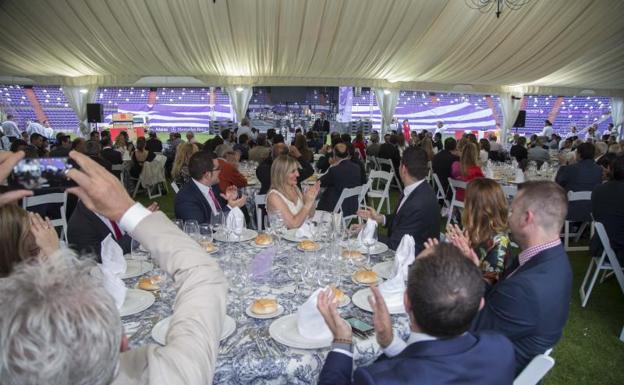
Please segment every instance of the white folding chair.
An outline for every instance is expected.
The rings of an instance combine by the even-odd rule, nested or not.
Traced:
[[[59,218],[50,219],[51,224],[56,228],[61,227],[61,240],[67,240],[67,220],[66,216],[67,198],[67,192],[63,193],[52,193],[34,196],[26,197],[22,200],[22,206],[24,210],[29,211],[28,209],[32,207],[48,204],[60,204],[60,213]]]
[[[359,200],[363,188],[366,186],[357,186],[352,188],[345,188],[343,189],[339,198],[333,210],[333,213],[342,213],[342,205],[345,200],[350,198],[357,197]],[[346,216],[343,215],[343,220],[345,227],[349,224],[352,219],[357,218],[357,214],[356,213]]]
[[[377,158],[377,163],[379,167],[379,170],[385,171],[389,170],[393,175],[393,179],[395,187],[396,187],[402,192],[402,188],[396,171],[391,160],[389,159],[381,158]]]
[[[263,227],[263,219],[262,210],[260,206],[261,205],[266,205],[266,194],[256,194],[254,199],[255,207],[256,221],[257,229],[258,231],[262,231]]]
[[[448,200],[446,196],[446,191],[445,191],[437,174],[436,173],[432,173],[432,178],[434,190],[436,194],[436,198],[438,201],[442,200],[443,202],[443,207],[446,207],[448,211],[450,206],[450,202]]]
[[[550,350],[534,357],[531,361],[524,369],[514,380],[513,385],[535,385],[551,370],[555,363],[555,360],[549,356]]]
[[[624,342],[624,326],[623,328],[620,336],[620,340]]]
[[[575,237],[575,242],[577,242],[582,234],[586,228],[588,223],[591,223],[591,221],[584,221],[576,232],[570,234],[570,222],[577,222],[575,221],[568,220],[573,213],[568,212],[568,216],[564,224],[564,246],[566,251],[582,251],[589,250],[589,246],[569,246],[569,239],[571,236]],[[572,202],[591,201],[591,191],[569,191],[567,195],[568,197],[568,203]],[[593,234],[593,226],[590,232],[590,239]]]
[[[179,187],[173,180],[170,185],[171,185],[172,189],[176,195],[179,191]]]
[[[599,222],[594,222],[594,227],[599,237],[603,250],[600,256],[592,256],[591,260],[583,281],[579,290],[581,301],[581,306],[585,307],[598,277],[601,271],[605,273],[610,271],[615,275],[622,291],[624,294],[624,273],[617,257],[611,246],[609,239],[603,224]],[[591,279],[587,288],[587,284],[591,274]],[[594,271],[592,275],[592,270]]]
[[[378,171],[374,170],[370,172],[368,181],[367,185],[367,189],[366,196],[369,198],[373,198],[380,199],[376,209],[378,213],[380,213],[384,202],[386,202],[387,215],[391,213],[390,204],[390,200],[389,191],[393,175],[391,173],[386,171]],[[379,189],[379,182],[383,180],[383,189]],[[376,181],[377,188],[374,188],[373,185]]]
[[[378,168],[377,161],[376,162],[376,157],[371,155],[368,155],[366,159],[366,171],[368,172],[379,169]]]
[[[151,199],[162,196],[162,192],[161,185],[167,192],[166,183],[166,179],[164,173],[164,169],[166,158],[161,155],[157,155],[152,161],[144,163],[140,176],[136,182],[136,186],[134,190],[133,197],[135,197],[141,187],[143,187],[147,192],[149,199]],[[153,191],[157,189],[157,193]]]
[[[450,204],[447,222],[446,227],[450,224],[452,220],[455,208],[460,209],[460,213],[464,207],[464,202],[457,200],[457,189],[460,188],[465,190],[467,186],[467,182],[450,178],[448,178],[449,184],[450,189],[451,187],[452,195],[452,199]]]
[[[123,186],[124,184],[125,186],[124,182],[125,172],[125,168],[124,164],[114,164],[116,165],[112,165],[112,171],[115,172],[119,172],[119,178]]]

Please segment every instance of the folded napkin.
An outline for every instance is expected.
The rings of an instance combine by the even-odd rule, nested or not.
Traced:
[[[121,248],[114,240],[110,234],[101,242],[101,253],[102,263],[100,269],[102,273],[104,289],[113,299],[118,310],[122,308],[125,298],[127,289],[124,283],[119,276],[126,271],[127,265],[123,256],[123,252]]]
[[[375,232],[377,227],[377,222],[371,218],[369,218],[366,223],[365,227],[361,229],[358,235],[358,241],[361,245],[365,245],[365,240],[369,240],[373,238]]]
[[[313,231],[312,226],[313,226],[310,222],[306,220],[297,230],[295,235],[297,239],[311,239],[313,236]]]
[[[522,170],[518,168],[516,171],[516,175],[515,180],[516,183],[522,183],[525,181],[525,177],[523,172]]]
[[[513,168],[518,168],[518,163],[516,159],[517,158],[513,158],[511,163]]]
[[[494,177],[492,168],[488,166],[486,166],[484,174],[485,177],[489,179],[493,179],[493,177]]]
[[[401,274],[396,274],[394,277],[380,284],[379,287],[380,292],[383,297],[386,304],[389,309],[394,309],[403,306],[403,299],[406,288],[405,282]]]
[[[226,229],[228,230],[228,234],[241,234],[245,226],[245,222],[244,215],[239,207],[234,207],[228,214],[226,220]]]
[[[394,262],[394,270],[397,275],[401,275],[402,278],[405,282],[407,279],[409,266],[414,262],[415,258],[415,242],[414,238],[410,235],[406,234],[402,238],[400,243],[396,250]]]
[[[270,271],[271,271],[273,258],[276,254],[276,249],[274,246],[270,246],[257,254],[253,259],[251,263],[250,270],[253,280],[260,281],[267,276]]]
[[[322,316],[317,307],[317,302],[318,296],[322,289],[317,289],[299,309],[297,313],[297,327],[300,335],[307,339],[318,340],[332,340],[333,335]]]

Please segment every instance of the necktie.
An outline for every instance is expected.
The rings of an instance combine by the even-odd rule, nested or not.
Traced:
[[[209,188],[209,195],[211,198],[215,206],[215,208],[219,211],[221,211],[221,207],[212,190],[212,188]]]
[[[110,220],[111,226],[112,226],[115,238],[117,240],[121,239],[122,235],[122,233],[119,227],[115,221]]]

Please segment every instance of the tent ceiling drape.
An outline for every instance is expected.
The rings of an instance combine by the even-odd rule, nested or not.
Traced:
[[[518,11],[505,10],[500,18],[470,9],[462,0],[215,0],[91,0],[6,0],[0,3],[0,23],[6,31],[0,41],[0,75],[4,80],[22,76],[42,84],[91,85],[131,85],[144,76],[191,76],[206,84],[219,85],[350,85],[409,89],[454,90],[458,88],[479,92],[579,93],[587,88],[600,95],[624,95],[624,51],[620,48],[624,37],[624,2],[620,0],[534,0]]]

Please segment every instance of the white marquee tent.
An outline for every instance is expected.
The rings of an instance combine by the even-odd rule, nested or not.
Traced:
[[[460,0],[6,0],[0,3],[0,21],[3,31],[0,41],[0,83],[47,84],[93,88],[97,86],[147,84],[155,86],[198,85],[241,86],[264,85],[348,85],[392,89],[411,89],[502,94],[512,100],[510,94],[540,93],[562,95],[599,95],[620,98],[624,93],[624,0],[533,0],[519,10],[504,9],[499,19],[492,13],[481,14]]]

